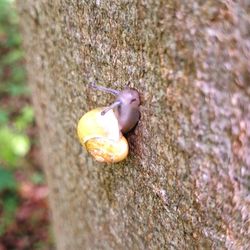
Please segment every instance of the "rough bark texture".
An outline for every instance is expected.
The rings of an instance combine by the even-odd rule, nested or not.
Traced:
[[[20,12],[30,85],[32,86],[38,122],[41,130],[41,142],[45,158],[44,163],[50,189],[50,197],[58,249],[212,249],[246,249],[250,247],[250,181],[250,4],[248,0],[231,1],[227,0],[187,1],[183,0],[93,1],[39,0],[18,2]],[[88,89],[88,83],[93,80],[110,87],[121,88],[129,81],[141,92],[143,101],[141,120],[136,129],[128,136],[130,155],[123,163],[111,165],[95,163],[81,148],[76,137],[76,123],[87,110],[113,102],[112,96]]]

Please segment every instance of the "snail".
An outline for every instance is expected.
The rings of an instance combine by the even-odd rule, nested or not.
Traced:
[[[132,88],[127,87],[120,91],[93,84],[90,86],[95,89],[109,93],[116,96],[116,100],[110,106],[93,109],[82,116],[78,123],[77,130],[78,137],[80,142],[95,159],[100,162],[115,163],[124,160],[128,154],[128,143],[123,134],[129,132],[136,125],[140,117],[139,105],[140,107],[140,99],[138,91]]]

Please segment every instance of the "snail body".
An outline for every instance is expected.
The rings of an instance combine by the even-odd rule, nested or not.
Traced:
[[[132,129],[137,123],[140,116],[139,107],[140,103],[139,94],[135,89],[129,88],[119,91],[95,85],[92,85],[93,88],[113,94],[117,97],[114,103],[107,107],[93,109],[82,116],[78,123],[77,130],[78,137],[80,142],[95,159],[100,162],[115,163],[124,160],[128,154],[128,142],[122,133],[126,133]]]

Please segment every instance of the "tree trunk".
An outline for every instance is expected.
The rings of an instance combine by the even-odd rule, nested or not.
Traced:
[[[54,227],[58,249],[226,249],[246,249],[250,247],[250,181],[250,10],[249,1],[210,0],[206,1],[157,0],[119,1],[68,1],[28,0],[18,2],[29,77],[40,131],[44,160],[49,188]],[[95,162],[81,147],[76,136],[76,128],[79,118],[88,110],[109,104],[113,101],[112,96],[89,89],[88,84],[93,80],[105,86],[121,89],[130,81],[132,86],[139,90],[142,97],[141,119],[135,130],[128,135],[130,150],[128,159],[118,164],[103,164]]]

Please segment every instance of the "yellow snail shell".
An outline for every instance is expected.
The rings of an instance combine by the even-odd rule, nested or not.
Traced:
[[[77,130],[78,137],[80,142],[95,159],[100,162],[114,163],[119,162],[123,160],[127,157],[128,153],[128,143],[126,139],[120,131],[118,122],[115,114],[112,109],[103,115],[101,113],[106,107],[93,109],[82,116],[78,123]]]

